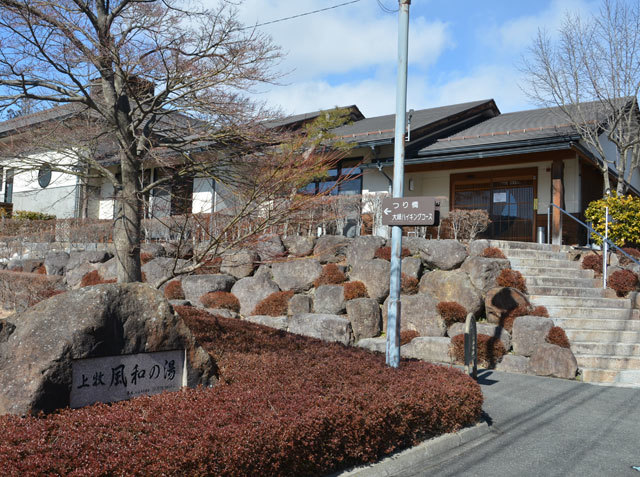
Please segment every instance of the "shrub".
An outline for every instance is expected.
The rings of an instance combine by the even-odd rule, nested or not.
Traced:
[[[478,358],[478,364],[483,367],[494,367],[502,358],[507,352],[503,344],[499,338],[484,334],[477,334]],[[451,354],[457,363],[464,363],[464,334],[458,334],[451,339]]]
[[[180,280],[174,280],[167,283],[164,290],[164,296],[169,300],[184,300],[185,296]]]
[[[443,319],[448,327],[454,323],[459,322],[465,322],[467,314],[465,307],[455,302],[439,302],[437,305],[437,310],[440,315]]]
[[[351,281],[343,284],[344,292],[344,297],[346,301],[358,298],[369,297],[366,288],[363,282],[359,281]]]
[[[487,211],[483,209],[452,209],[449,213],[448,217],[455,240],[474,240],[477,235],[485,231],[491,222]]]
[[[142,252],[140,254],[140,260],[142,265],[146,264],[154,258],[150,253]]]
[[[34,273],[38,274],[45,275],[47,274],[46,269],[47,268],[43,265],[41,265],[35,269],[34,272]]]
[[[565,332],[561,327],[553,326],[549,331],[546,337],[546,342],[557,345],[564,348],[570,348],[570,344]]]
[[[598,274],[602,274],[603,270],[603,262],[602,257],[596,254],[589,254],[583,258],[581,266],[584,269],[588,269],[593,270]]]
[[[617,270],[612,273],[608,279],[607,286],[615,290],[618,297],[624,297],[628,292],[636,290],[638,282],[638,276],[630,270]]]
[[[640,198],[629,196],[617,196],[615,193],[611,195],[599,200],[591,202],[585,212],[586,219],[591,222],[594,229],[602,235],[605,236],[605,206],[609,206],[609,231],[608,236],[610,240],[618,246],[629,245],[637,245],[640,235]],[[592,233],[592,238],[594,242],[601,245],[603,240],[598,236]]]
[[[27,211],[14,211],[11,218],[18,220],[26,220],[41,221],[52,220],[56,219],[56,215],[47,214],[39,212]]]
[[[408,295],[413,295],[419,292],[419,283],[418,279],[404,274],[403,272],[401,275],[401,293]]]
[[[632,257],[638,261],[640,261],[640,252],[637,248],[629,247],[622,247],[622,250]],[[619,261],[620,265],[627,265],[634,262],[621,253],[618,253]]]
[[[118,281],[115,279],[104,279],[97,270],[93,270],[93,271],[86,273],[82,278],[80,283],[80,287],[92,286],[94,285],[111,283],[115,283]]]
[[[239,320],[219,318],[192,307],[175,307],[197,340],[218,361],[221,383],[211,388],[201,388],[141,397],[108,405],[99,404],[80,409],[65,409],[47,416],[0,416],[0,466],[3,475],[208,475],[212,476],[273,475],[307,476],[331,474],[352,466],[373,462],[387,455],[443,433],[453,432],[477,422],[482,412],[482,393],[478,384],[458,370],[413,360],[403,360],[398,369],[387,368],[383,355],[282,332]]]
[[[215,274],[220,273],[220,269],[222,261],[222,257],[214,257],[214,258],[203,261],[201,266],[193,272],[196,275]]]
[[[231,293],[222,291],[217,291],[215,292],[208,292],[200,297],[200,302],[207,308],[218,308],[227,309],[238,313],[240,310],[240,304],[236,296]]]
[[[517,317],[529,315],[532,310],[530,306],[524,305],[518,305],[517,307],[509,311],[506,316],[501,319],[500,325],[507,331],[512,332],[514,322]]]
[[[400,332],[400,344],[401,346],[409,343],[415,338],[419,336],[418,332],[414,330],[405,330]]]
[[[549,314],[547,308],[543,306],[537,306],[530,310],[529,315],[533,316],[544,317],[549,318]]]
[[[486,247],[483,251],[481,255],[483,257],[487,258],[491,258],[506,259],[506,257],[502,251],[498,248],[494,247]]]
[[[21,311],[41,301],[64,291],[59,289],[60,285],[59,277],[54,277],[45,275],[4,270],[0,270],[0,308],[13,309],[11,310]]]
[[[252,313],[254,315],[259,315],[278,316],[287,315],[289,301],[294,294],[293,289],[288,291],[282,291],[273,293],[258,303]]]
[[[515,288],[523,293],[527,293],[526,282],[524,278],[521,273],[515,270],[509,269],[503,269],[498,277],[497,276],[496,282],[499,286]]]
[[[375,258],[381,259],[389,261],[391,260],[391,247],[387,246],[383,246],[376,250],[374,257]],[[401,251],[401,259],[406,257],[411,256],[410,250],[402,246]]]
[[[337,265],[330,263],[323,267],[321,275],[314,281],[314,285],[316,288],[322,285],[335,284],[340,284],[346,281],[346,277],[344,273],[339,269]]]

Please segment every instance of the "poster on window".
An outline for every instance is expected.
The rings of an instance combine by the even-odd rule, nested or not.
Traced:
[[[506,203],[507,201],[507,193],[505,192],[494,192],[493,195],[493,202],[496,203]]]

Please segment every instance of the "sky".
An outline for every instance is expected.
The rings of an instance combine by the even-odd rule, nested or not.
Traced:
[[[521,91],[524,85],[519,67],[539,28],[553,34],[560,23],[565,12],[588,13],[598,11],[598,2],[587,0],[540,0],[527,2],[510,0],[413,0],[410,7],[409,61],[407,109],[421,109],[492,98],[503,113],[538,107]],[[254,96],[288,115],[354,104],[368,117],[395,113],[398,15],[398,0],[379,0],[385,8],[380,6],[378,0],[361,0],[356,3],[307,16],[258,27],[282,48],[284,55],[276,70],[284,75],[277,86],[259,86]],[[254,25],[340,4],[349,0],[246,0],[237,6],[239,18],[245,25]]]

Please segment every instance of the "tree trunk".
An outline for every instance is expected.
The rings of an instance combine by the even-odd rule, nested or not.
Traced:
[[[119,283],[140,282],[142,278],[140,258],[141,203],[139,191],[138,174],[139,167],[135,161],[126,157],[121,159],[121,181],[122,187],[117,195],[118,201],[117,214],[114,227],[114,240],[117,263],[117,278]]]

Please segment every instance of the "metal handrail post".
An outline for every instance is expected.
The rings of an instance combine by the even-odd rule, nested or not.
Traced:
[[[603,242],[603,288],[606,289],[607,285],[607,265],[608,243],[608,230],[609,214],[609,210],[608,205],[605,209],[605,239]]]
[[[551,234],[550,230],[551,226],[551,217],[550,219],[551,213],[551,205],[548,206],[547,223],[547,244],[550,244],[551,242],[551,238],[550,240]]]

